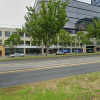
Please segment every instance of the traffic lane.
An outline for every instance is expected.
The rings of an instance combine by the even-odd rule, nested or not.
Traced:
[[[36,70],[28,71],[20,72],[10,73],[4,74],[0,74],[0,88],[9,87],[19,85],[31,83],[42,81],[50,80],[58,78],[66,77],[74,75],[84,74],[87,73],[100,71],[100,63],[95,63],[97,64],[92,64],[80,65],[74,66],[64,67],[56,68],[44,69]]]
[[[43,67],[41,68],[47,67],[58,66],[65,65],[76,64],[81,63],[85,63],[94,62],[95,63],[100,62],[100,57],[98,56],[94,57],[89,57],[79,58],[75,58],[71,57],[70,59],[65,59],[67,58],[63,59],[50,60],[40,61],[35,61],[35,63],[33,59],[33,62],[27,62],[19,63],[21,62],[17,63],[4,64],[0,64],[0,74],[2,72],[9,71],[22,70],[26,69],[24,70],[29,69],[39,68]]]
[[[37,63],[41,61],[54,60],[59,60],[62,59],[60,60],[66,59],[70,59],[75,58],[75,59],[79,58],[83,58],[87,57],[85,58],[92,57],[99,57],[100,55],[90,55],[86,56],[74,56],[70,57],[68,56],[62,57],[58,57],[52,58],[54,57],[50,58],[40,58],[30,59],[20,60],[8,61],[4,61],[0,62],[0,64],[5,64],[16,63],[20,63],[29,62],[27,63],[32,62],[34,63],[35,62],[36,63],[37,61]],[[10,58],[9,57],[9,59],[10,59]]]

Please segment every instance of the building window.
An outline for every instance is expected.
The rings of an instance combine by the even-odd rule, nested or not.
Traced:
[[[24,33],[19,33],[20,37],[24,37]]]
[[[25,41],[25,45],[27,46],[30,46],[30,41]]]
[[[24,41],[21,41],[20,45],[24,45]]]
[[[29,38],[29,36],[26,32],[25,34],[25,37],[28,38]]]
[[[17,33],[13,31],[12,31],[12,33]]]
[[[2,31],[0,31],[0,36],[2,36]]]
[[[9,37],[10,35],[10,31],[5,31],[5,37]]]
[[[0,47],[2,44],[2,40],[0,40]]]

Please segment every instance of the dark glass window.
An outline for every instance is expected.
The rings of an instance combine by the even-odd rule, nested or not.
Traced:
[[[29,38],[29,36],[26,32],[25,35],[25,37]]]
[[[5,31],[5,37],[9,37],[10,35],[10,31]]]
[[[0,36],[2,36],[2,31],[0,31]]]
[[[25,41],[25,45],[27,46],[30,46],[30,41]]]
[[[2,40],[0,40],[0,45],[2,45]]]
[[[24,45],[24,40],[23,42],[22,40],[20,45]]]
[[[24,33],[19,33],[20,37],[24,37]]]

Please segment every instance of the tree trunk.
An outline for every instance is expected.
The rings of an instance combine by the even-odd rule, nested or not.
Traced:
[[[46,56],[48,56],[49,52],[49,41],[47,41],[46,50]]]

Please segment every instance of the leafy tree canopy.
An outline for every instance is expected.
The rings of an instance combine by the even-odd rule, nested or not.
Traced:
[[[39,40],[41,40],[44,44],[46,48],[46,53],[48,56],[48,51],[51,44],[51,43],[55,42],[55,38],[58,36],[56,35],[60,33],[59,32],[64,25],[65,25],[67,21],[69,21],[67,17],[66,9],[69,3],[69,1],[67,0],[65,2],[61,2],[60,0],[55,1],[57,0],[49,0],[48,2],[42,1],[41,2],[41,8],[39,12],[37,13],[35,9],[31,7],[27,7],[28,11],[27,15],[25,17],[26,22],[25,24],[25,28],[29,34],[33,39],[36,38]]]
[[[5,40],[4,45],[6,46],[7,45],[11,47],[19,45],[21,43],[21,39],[19,35],[20,34],[14,33],[13,32],[7,40]]]
[[[61,28],[59,35],[59,40],[58,41],[62,43],[62,46],[65,46],[69,44],[70,42],[70,38],[69,34],[66,30],[62,29]]]
[[[94,21],[94,24],[89,24],[87,27],[87,32],[90,34],[88,36],[92,38],[96,38],[98,40],[99,39],[100,41],[100,19],[98,19]]]
[[[89,37],[89,33],[86,33],[82,31],[78,31],[80,32],[77,32],[77,38],[78,42],[82,43],[83,44],[91,45],[92,44],[91,39],[91,37]]]

